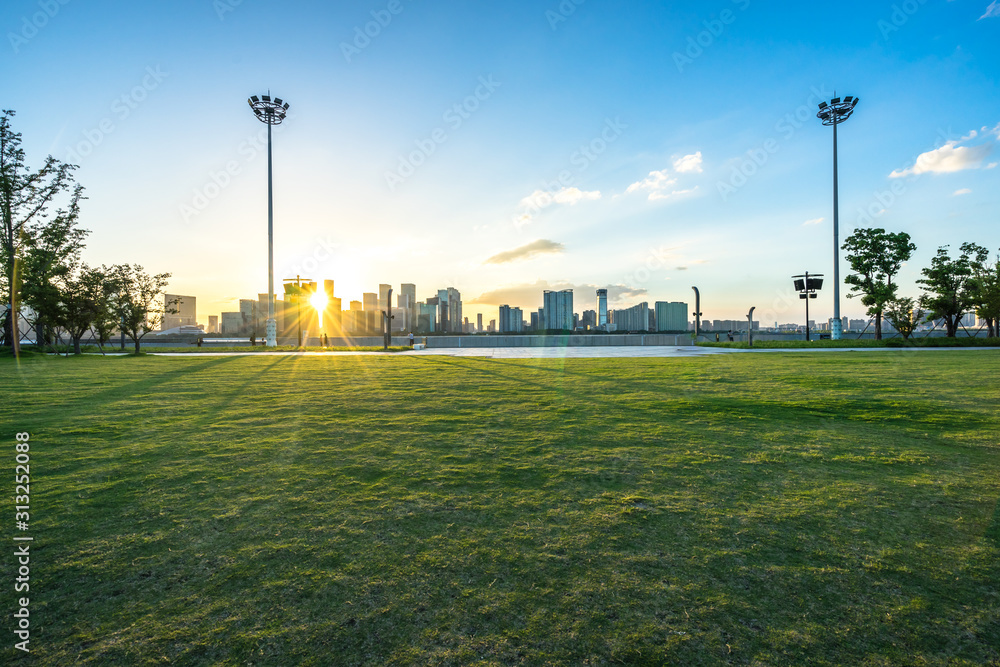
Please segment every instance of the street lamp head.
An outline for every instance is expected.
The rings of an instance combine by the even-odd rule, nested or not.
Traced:
[[[254,112],[256,117],[262,122],[272,125],[280,124],[285,118],[290,105],[279,98],[272,98],[268,93],[259,97],[255,95],[248,99],[248,103]]]
[[[819,109],[817,116],[823,124],[829,126],[842,123],[848,119],[853,113],[859,99],[852,96],[848,96],[843,98],[836,97],[831,99],[829,103],[823,102],[819,103]]]

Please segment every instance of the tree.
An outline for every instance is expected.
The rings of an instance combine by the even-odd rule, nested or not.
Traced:
[[[925,277],[916,282],[926,289],[920,300],[920,305],[926,309],[928,320],[944,319],[946,326],[946,336],[955,338],[961,318],[975,304],[976,288],[972,267],[974,262],[985,262],[989,252],[984,248],[972,243],[963,243],[960,247],[961,255],[953,260],[950,256],[947,245],[939,247],[929,266],[922,269],[922,273]]]
[[[96,295],[96,301],[91,326],[97,338],[99,347],[104,354],[104,344],[109,341],[114,330],[119,327],[120,319],[115,310],[114,298],[116,293],[115,285],[112,279],[113,269],[103,265],[100,270],[96,270],[101,276],[101,289]]]
[[[140,341],[150,331],[158,327],[166,313],[176,313],[175,303],[165,303],[163,293],[171,274],[163,273],[152,276],[148,275],[140,265],[129,265],[125,264],[112,266],[111,277],[113,288],[112,302],[114,311],[119,318],[121,328],[134,344],[136,354],[140,351]]]
[[[976,314],[986,322],[988,337],[1000,336],[1000,254],[992,264],[985,261],[972,260],[973,298]]]
[[[868,307],[867,314],[875,318],[875,337],[878,341],[882,337],[882,321],[884,308],[895,296],[897,287],[892,278],[897,275],[903,263],[909,259],[916,248],[906,232],[890,233],[880,228],[862,228],[857,230],[846,239],[842,247],[847,253],[846,258],[855,273],[846,276],[844,282],[852,286],[849,298],[860,297],[862,304]]]
[[[889,322],[902,336],[906,341],[912,335],[918,325],[923,321],[924,311],[918,307],[914,299],[907,297],[896,297],[885,304],[884,316]]]
[[[0,113],[0,270],[0,287],[10,304],[10,312],[5,322],[4,339],[8,341],[15,356],[19,354],[19,340],[18,323],[20,308],[20,287],[19,264],[24,258],[26,237],[32,228],[38,229],[48,224],[48,208],[62,192],[79,192],[74,186],[72,170],[76,168],[48,156],[40,169],[33,172],[26,168],[24,152],[21,146],[21,135],[12,131],[10,121],[16,112],[5,110]]]
[[[53,219],[46,224],[34,225],[26,231],[21,276],[21,300],[35,312],[36,344],[40,346],[49,340],[48,333],[55,324],[60,314],[62,292],[67,280],[77,271],[84,238],[89,232],[76,227],[79,214],[79,203],[82,198],[82,186],[77,186],[74,190],[68,208],[59,210]]]
[[[73,341],[75,354],[81,354],[81,339],[101,315],[100,311],[107,303],[105,296],[106,285],[103,273],[99,270],[83,265],[78,272],[66,278],[61,294],[59,313],[55,322],[65,328]]]

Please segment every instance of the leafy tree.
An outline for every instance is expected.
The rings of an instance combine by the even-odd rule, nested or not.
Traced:
[[[140,265],[124,265],[114,265],[111,270],[111,277],[113,288],[112,302],[114,311],[120,319],[120,325],[125,334],[132,340],[137,354],[140,350],[140,341],[148,332],[157,328],[160,324],[165,314],[178,312],[174,307],[177,303],[165,303],[163,293],[171,274],[163,273],[149,276]]]
[[[890,323],[902,336],[906,341],[912,335],[916,328],[923,320],[924,312],[917,304],[914,299],[907,297],[896,297],[885,304],[884,316]]]
[[[56,320],[59,325],[65,328],[72,340],[75,354],[81,354],[81,339],[101,315],[100,310],[107,305],[105,277],[100,270],[83,265],[77,273],[66,278],[61,294],[59,314]]]
[[[978,257],[972,261],[973,297],[976,314],[986,322],[988,337],[1000,336],[1000,254],[992,264],[987,261],[979,261]]]
[[[31,171],[25,165],[25,156],[21,144],[21,135],[12,131],[10,120],[16,113],[5,109],[0,114],[0,287],[11,307],[9,316],[5,322],[4,337],[15,355],[19,354],[18,318],[20,310],[20,263],[24,259],[26,238],[31,231],[41,229],[50,222],[49,208],[61,193],[73,191],[75,196],[79,191],[74,185],[72,174],[74,167],[48,156],[39,170]],[[66,211],[58,211],[56,217],[68,215]]]
[[[862,304],[868,307],[867,313],[875,319],[875,339],[882,339],[882,323],[884,307],[895,297],[897,285],[892,282],[902,266],[911,256],[916,247],[906,232],[890,233],[880,228],[862,228],[857,230],[846,239],[842,247],[847,252],[846,257],[854,273],[846,276],[844,282],[851,286],[849,298],[860,297]]]
[[[989,252],[981,246],[971,243],[963,243],[960,247],[961,255],[953,260],[950,256],[947,245],[939,247],[929,266],[922,269],[922,273],[925,277],[917,282],[923,286],[925,291],[920,300],[920,305],[926,309],[928,320],[944,319],[946,326],[946,336],[955,337],[962,316],[976,303],[976,283],[973,277],[973,262],[985,262]]]
[[[104,345],[109,342],[112,334],[119,326],[120,318],[115,309],[114,299],[116,292],[115,284],[112,278],[113,269],[103,265],[98,272],[101,278],[101,290],[95,294],[96,301],[91,326],[97,338],[99,347],[104,354]]]
[[[35,311],[36,342],[40,345],[49,340],[48,333],[59,318],[62,298],[62,291],[67,281],[78,268],[80,253],[84,246],[83,239],[89,232],[76,227],[79,214],[79,203],[82,198],[82,187],[78,186],[74,189],[68,209],[58,211],[54,218],[46,224],[33,226],[26,233],[24,257],[22,264],[22,301]]]

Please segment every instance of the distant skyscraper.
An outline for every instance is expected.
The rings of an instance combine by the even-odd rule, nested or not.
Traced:
[[[164,294],[165,304],[172,304],[171,308],[178,312],[165,314],[163,317],[160,330],[164,331],[178,327],[188,325],[197,325],[196,302],[196,296],[187,296]]]
[[[598,305],[598,310],[597,312],[598,316],[597,325],[602,326],[608,324],[607,292],[607,289],[597,289]]]
[[[208,333],[219,333],[219,316],[215,315],[209,315],[208,318]]]
[[[681,302],[667,302],[657,301],[654,306],[656,330],[661,332],[668,331],[687,331],[687,316],[688,304]]]
[[[619,331],[648,331],[649,323],[649,311],[647,302],[643,302],[635,306],[625,309],[615,310],[611,311],[610,324],[614,325],[614,330]]]
[[[379,284],[378,310],[382,311],[392,307],[389,302],[388,304],[389,292],[392,288],[392,286],[388,284]]]
[[[558,291],[548,290],[544,291],[543,296],[544,309],[543,328],[547,330],[573,330],[573,291],[569,289]]]
[[[513,308],[508,305],[501,305],[499,308],[499,316],[497,320],[499,333],[519,333],[523,331],[523,314],[521,309],[516,307]]]
[[[483,329],[483,317],[481,312],[477,316],[477,331],[482,333]]]
[[[416,327],[417,309],[416,288],[414,284],[406,283],[400,284],[400,289],[397,306],[408,309],[409,313],[407,325],[410,328]]]

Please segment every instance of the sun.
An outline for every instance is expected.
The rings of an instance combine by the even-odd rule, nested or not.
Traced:
[[[321,331],[323,326],[323,313],[329,301],[326,293],[322,290],[317,290],[309,299],[310,303],[317,311],[319,318],[319,324]]]

